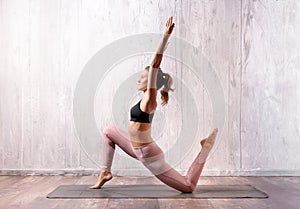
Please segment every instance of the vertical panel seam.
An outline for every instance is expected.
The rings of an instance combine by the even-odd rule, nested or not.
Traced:
[[[242,52],[243,40],[242,38],[243,34],[243,23],[242,19],[243,13],[243,0],[241,0],[240,5],[240,64],[241,62],[240,67],[240,102],[240,128],[239,126],[240,132],[239,130],[240,138],[240,170],[241,170],[243,166],[242,165],[242,81],[243,63],[243,50]]]

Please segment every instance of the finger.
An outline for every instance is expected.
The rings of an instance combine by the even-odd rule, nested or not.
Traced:
[[[174,23],[169,27],[169,30],[171,33],[174,27]]]
[[[167,22],[167,26],[171,25],[170,24],[170,18],[168,18]]]

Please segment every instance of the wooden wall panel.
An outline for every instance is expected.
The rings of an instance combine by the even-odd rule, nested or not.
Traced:
[[[205,167],[204,174],[213,175],[221,175],[300,174],[300,160],[295,157],[299,148],[300,122],[299,106],[300,100],[299,70],[300,28],[300,4],[297,0],[265,2],[245,0],[235,1],[199,0],[181,1],[96,1],[66,0],[43,1],[29,0],[20,2],[16,0],[1,0],[0,5],[0,127],[0,174],[24,172],[31,173],[54,173],[66,172],[88,174],[99,168],[91,161],[80,145],[73,121],[73,96],[77,81],[85,65],[93,55],[106,45],[118,39],[134,34],[152,32],[161,33],[167,16],[174,15],[175,27],[174,35],[188,41],[203,52],[214,66],[225,94],[227,119],[223,131],[220,135],[218,148]],[[199,141],[212,131],[212,107],[209,93],[201,81],[197,80],[191,70],[184,65],[185,53],[178,57],[183,63],[176,61],[170,57],[165,57],[162,64],[162,69],[189,85],[188,89],[194,97],[199,117],[199,129],[195,139],[188,139],[179,143],[191,143],[192,147],[189,153],[178,153],[182,158],[176,169],[184,173],[199,150]],[[99,132],[106,126],[114,123],[110,113],[113,96],[120,85],[128,76],[140,71],[149,63],[151,56],[146,54],[132,57],[117,64],[105,78],[95,97],[95,115]],[[158,108],[153,125],[153,137],[165,151],[169,150],[176,141],[183,122],[178,114],[178,108],[186,108],[183,112],[190,115],[194,114],[188,107],[189,103],[186,90],[178,85],[175,92],[177,100],[171,94],[170,106]],[[117,148],[117,155],[114,161],[113,168],[117,174],[150,174],[143,168]],[[138,93],[132,96],[132,106],[142,94]],[[167,125],[159,118],[164,116],[169,120]],[[165,158],[170,159],[172,154]]]
[[[300,165],[300,159],[296,157],[300,144],[300,137],[299,126],[300,122],[299,101],[300,97],[299,80],[300,55],[299,51],[300,43],[300,5],[299,1],[242,1],[242,16],[243,47],[242,82],[241,126],[242,146],[242,170],[258,170],[280,172],[277,170],[292,171],[299,171]]]
[[[1,137],[0,141],[1,151],[0,157],[1,161],[0,164],[1,168],[14,169],[18,169],[22,167],[23,155],[26,151],[24,149],[24,138],[22,126],[24,121],[22,119],[24,111],[23,100],[24,90],[23,92],[24,81],[23,77],[26,72],[28,65],[28,60],[23,58],[28,56],[28,28],[26,27],[28,24],[28,5],[26,1],[22,2],[10,1],[1,1],[0,18],[1,30],[0,34],[1,44],[0,56],[1,61],[0,82],[0,109],[1,125],[0,129]]]

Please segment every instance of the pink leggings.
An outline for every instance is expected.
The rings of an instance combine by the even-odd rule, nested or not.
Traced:
[[[103,129],[103,145],[102,168],[107,168],[109,171],[111,168],[115,150],[115,143],[124,151],[129,155],[134,158],[141,161],[157,178],[167,185],[173,188],[182,192],[193,192],[196,187],[199,178],[205,163],[199,163],[200,151],[199,153],[189,168],[186,176],[183,176],[177,171],[164,161],[164,153],[157,144],[153,141],[149,144],[138,147],[133,147],[131,144],[130,139],[127,133],[122,130],[112,126],[109,126]]]

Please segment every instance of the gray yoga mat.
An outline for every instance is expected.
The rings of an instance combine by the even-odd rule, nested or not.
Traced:
[[[267,194],[257,189],[250,185],[198,185],[193,193],[182,193],[165,185],[105,185],[100,189],[89,189],[89,185],[61,185],[53,191],[47,195],[47,198],[71,198],[75,199],[90,198],[150,198],[154,199],[167,198],[204,198],[202,199],[211,198],[268,198]]]

